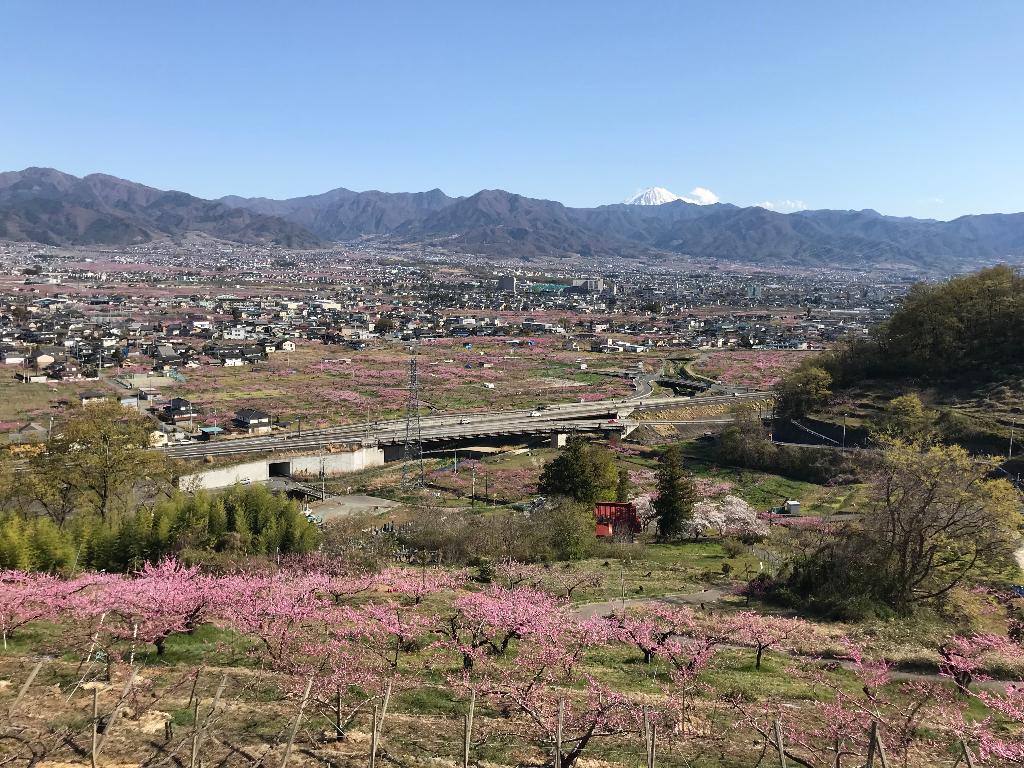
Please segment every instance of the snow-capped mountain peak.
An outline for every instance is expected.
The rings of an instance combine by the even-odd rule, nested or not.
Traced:
[[[682,199],[681,197],[662,187],[651,187],[625,200],[625,204],[634,205],[657,205]]]
[[[651,187],[629,198],[623,202],[632,205],[658,205],[675,201],[682,201],[689,204],[700,205],[708,205],[720,202],[718,196],[709,189],[702,187],[696,187],[687,195],[680,196],[662,187]]]

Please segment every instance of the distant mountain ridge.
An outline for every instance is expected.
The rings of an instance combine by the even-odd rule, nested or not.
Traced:
[[[319,245],[319,239],[304,228],[281,218],[198,198],[182,192],[161,190],[103,174],[94,174],[80,178],[48,168],[29,168],[22,171],[0,173],[0,239],[25,240],[54,245],[127,245],[148,242],[160,237],[179,238],[189,232],[199,232],[216,238],[245,243],[266,243],[297,248]]]
[[[571,208],[554,201],[534,199],[501,190],[484,190],[465,198],[449,198],[438,190],[411,195],[335,190],[324,195],[281,201],[223,198],[223,202],[262,212],[271,212],[308,227],[323,239],[343,239],[365,234],[391,234],[408,240],[441,242],[448,247],[499,257],[535,258],[566,255],[648,257],[667,252],[713,259],[768,265],[817,266],[828,265],[897,266],[953,269],[982,261],[1024,258],[1024,213],[966,216],[949,222],[885,216],[875,211],[806,210],[785,215],[759,206],[741,207],[726,203],[693,203],[681,198],[658,203],[659,194],[648,196],[649,204],[625,203],[588,208]],[[267,207],[269,201],[287,207]]]
[[[228,196],[212,202],[179,192],[167,192],[102,174],[79,178],[50,169],[32,168],[0,175],[0,238],[55,244],[131,244],[198,231],[224,240],[305,248],[372,235],[385,235],[407,242],[434,242],[452,249],[503,258],[549,258],[576,254],[584,257],[613,256],[656,259],[673,254],[760,265],[825,266],[903,266],[954,270],[983,261],[1024,259],[1024,213],[964,216],[949,222],[885,216],[875,211],[809,210],[783,214],[760,207],[743,207],[717,202],[699,205],[679,199],[652,205],[619,204],[573,209],[555,201],[530,198],[501,190],[484,190],[464,198],[450,197],[438,189],[416,193],[356,192],[342,187],[317,195],[282,200]]]

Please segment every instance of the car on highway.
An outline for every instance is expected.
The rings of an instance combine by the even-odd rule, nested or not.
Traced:
[[[537,417],[541,416],[541,415],[540,411],[536,410],[534,410],[529,412],[528,416],[531,417]]]

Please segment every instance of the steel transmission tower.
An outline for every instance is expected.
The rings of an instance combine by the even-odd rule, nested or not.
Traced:
[[[409,365],[408,397],[406,407],[405,441],[403,449],[402,482],[403,487],[423,487],[425,483],[420,418],[420,391],[416,355],[414,350]],[[412,462],[418,462],[418,474],[413,476]]]

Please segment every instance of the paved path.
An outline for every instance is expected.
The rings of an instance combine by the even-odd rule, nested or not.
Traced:
[[[400,506],[398,502],[382,498],[365,495],[342,495],[329,498],[324,501],[316,501],[309,505],[310,511],[325,520],[338,517],[342,517],[360,514],[374,514]]]
[[[667,605],[688,605],[713,604],[717,602],[729,592],[721,588],[713,587],[694,592],[652,597],[631,598],[590,603],[574,606],[572,610],[573,614],[581,618],[589,618],[608,615],[626,608],[634,608],[653,603],[661,603]]]

